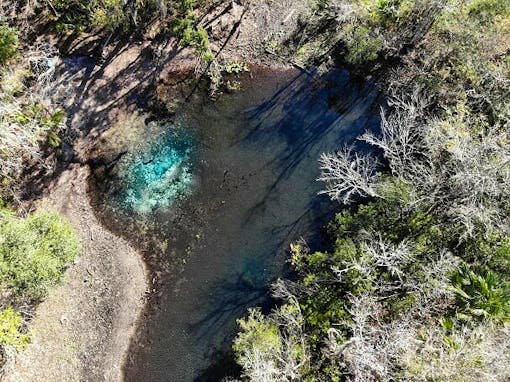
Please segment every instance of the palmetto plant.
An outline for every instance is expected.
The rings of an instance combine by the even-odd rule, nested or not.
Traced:
[[[485,318],[503,321],[508,321],[510,318],[510,292],[508,283],[504,282],[494,273],[487,269],[474,270],[464,263],[453,275],[451,280],[452,288],[456,295],[458,304],[461,310],[459,314],[475,317]]]

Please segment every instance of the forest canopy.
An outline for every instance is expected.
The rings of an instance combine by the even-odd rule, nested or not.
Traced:
[[[503,0],[431,1],[395,0],[321,1],[321,20],[334,20],[323,34],[311,36],[304,46],[330,46],[356,71],[377,70],[388,105],[381,113],[380,133],[367,132],[358,138],[375,148],[372,154],[359,153],[354,147],[344,147],[333,153],[323,153],[319,162],[325,187],[323,193],[347,207],[336,216],[329,228],[333,250],[312,253],[304,242],[292,244],[290,261],[298,276],[290,280],[280,280],[274,286],[274,295],[281,303],[267,316],[255,310],[242,320],[234,348],[245,379],[255,381],[384,381],[504,381],[509,379],[510,347],[510,240],[509,231],[510,147],[508,143],[510,111],[510,2]]]

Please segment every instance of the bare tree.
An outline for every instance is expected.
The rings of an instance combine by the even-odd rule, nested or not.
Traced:
[[[11,180],[19,174],[28,160],[33,159],[41,161],[42,157],[40,145],[45,139],[50,127],[49,123],[44,123],[39,116],[24,112],[27,105],[42,105],[46,108],[52,108],[51,96],[54,92],[55,68],[58,62],[57,50],[50,44],[41,43],[33,46],[22,56],[16,68],[3,70],[0,94],[0,178]],[[23,88],[24,84],[23,77],[26,71],[30,72],[33,78],[29,89]],[[23,90],[22,95],[13,96],[19,89]]]
[[[417,159],[423,156],[425,149],[419,133],[423,130],[425,111],[430,102],[424,94],[420,87],[416,86],[409,96],[393,95],[388,102],[390,107],[392,107],[390,115],[381,108],[381,132],[379,137],[375,135],[371,132],[367,132],[359,138],[381,149],[385,157],[388,161],[393,174],[401,178],[405,179],[415,174],[409,173]]]
[[[362,244],[363,253],[348,258],[341,264],[342,268],[333,270],[342,284],[344,271],[353,270],[358,271],[358,275],[374,286],[368,290],[355,294],[350,294],[348,298],[348,310],[352,318],[348,323],[350,338],[342,343],[338,330],[333,327],[329,328],[325,351],[329,358],[341,364],[353,381],[374,381],[395,379],[404,365],[403,359],[415,342],[422,327],[430,324],[431,317],[437,317],[436,310],[442,311],[453,302],[453,295],[449,287],[449,278],[452,271],[458,264],[459,260],[446,251],[441,251],[438,255],[424,261],[417,268],[411,268],[410,264],[416,261],[417,255],[412,252],[410,243],[402,243],[398,245],[392,245],[377,237],[373,237]],[[397,292],[399,296],[408,295],[413,296],[411,306],[390,319],[387,314],[386,299],[393,297]],[[393,278],[379,277],[381,269],[387,271]]]
[[[352,147],[345,147],[334,153],[325,153],[321,154],[319,161],[322,173],[318,180],[326,182],[326,190],[320,192],[329,196],[333,199],[342,201],[345,204],[349,204],[355,196],[359,196],[364,197],[368,196],[372,197],[377,196],[375,185],[377,174],[376,170],[378,163],[376,159],[372,156],[355,152]]]
[[[480,121],[468,121],[466,116],[428,117],[426,111],[430,101],[420,87],[416,86],[406,95],[393,94],[389,99],[390,111],[381,110],[381,131],[378,136],[368,131],[359,138],[381,150],[392,175],[409,186],[413,191],[411,204],[426,210],[438,210],[445,218],[452,219],[463,227],[461,240],[476,234],[477,228],[481,226],[485,232],[505,229],[508,223],[504,209],[505,201],[510,195],[510,149],[507,143],[508,133],[500,126],[479,126]],[[322,154],[319,161],[323,173],[319,179],[327,183],[326,189],[321,192],[345,203],[350,203],[354,196],[376,196],[383,197],[377,162],[372,156],[353,152],[353,148],[345,148],[334,154]]]

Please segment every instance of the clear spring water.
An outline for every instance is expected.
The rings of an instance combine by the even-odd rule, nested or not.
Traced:
[[[178,113],[175,125],[182,128],[162,139],[140,142],[138,148],[125,155],[113,171],[106,188],[96,190],[97,211],[107,225],[130,240],[141,249],[153,270],[155,289],[125,366],[125,380],[130,381],[218,381],[226,375],[237,372],[229,350],[236,331],[236,319],[246,314],[247,308],[255,306],[270,307],[268,285],[284,273],[289,243],[303,236],[312,247],[321,243],[320,233],[331,217],[335,208],[326,197],[316,195],[322,186],[315,181],[319,174],[317,160],[321,152],[336,150],[340,145],[353,143],[359,134],[378,125],[379,98],[372,84],[353,81],[346,71],[335,71],[320,79],[297,71],[281,71],[255,68],[243,81],[243,90],[223,95],[214,103],[202,93],[195,93]],[[169,134],[173,126],[163,126],[162,134]]]
[[[131,209],[137,213],[146,214],[161,208],[168,208],[174,203],[192,192],[193,182],[191,155],[193,144],[190,134],[178,126],[165,126],[161,132],[143,144],[139,151],[131,152],[119,162],[119,176],[122,180],[121,202],[126,209]]]

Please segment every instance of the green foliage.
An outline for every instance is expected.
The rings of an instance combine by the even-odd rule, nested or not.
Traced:
[[[497,241],[496,244],[489,247],[491,252],[489,256],[481,257],[486,259],[487,263],[486,266],[490,268],[494,272],[501,275],[506,275],[507,278],[510,273],[510,236],[504,236]]]
[[[82,32],[86,30],[90,25],[90,9],[88,8],[89,2],[81,0],[76,1],[66,0],[58,0],[53,3],[53,6],[57,12],[58,15],[55,20],[55,28],[57,32],[62,33],[69,31]]]
[[[402,45],[414,27],[413,22],[413,16],[417,11],[417,5],[415,0],[352,0],[350,3],[352,18],[346,17],[344,22],[340,24],[340,31],[338,35],[346,50],[343,57],[348,64],[360,69],[364,65],[372,63],[394,52],[388,49],[388,37],[400,32],[404,36],[401,40]],[[326,13],[328,8],[323,8]]]
[[[385,200],[389,203],[393,205],[399,205],[401,209],[407,208],[413,200],[414,192],[413,186],[401,179],[388,176],[382,176],[377,185],[377,193],[381,198]]]
[[[60,146],[61,140],[57,133],[60,127],[63,123],[66,117],[66,112],[63,110],[57,110],[48,117],[43,118],[41,122],[43,126],[46,126],[49,131],[47,138],[47,142],[50,147],[56,148]]]
[[[510,318],[510,289],[508,283],[502,281],[498,275],[487,269],[483,269],[475,270],[464,263],[453,275],[451,283],[457,298],[457,304],[460,312],[463,316],[467,316],[483,319],[492,319],[502,321],[508,321]]]
[[[179,13],[184,14],[188,14],[193,13],[194,7],[195,9],[196,1],[194,0],[178,0],[175,5],[175,7],[178,11]]]
[[[385,301],[384,305],[387,310],[387,319],[398,319],[399,315],[404,314],[409,311],[410,311],[412,307],[416,305],[417,302],[419,302],[417,296],[413,294],[400,293],[393,296],[391,296]]]
[[[291,249],[291,264],[297,272],[298,289],[304,291],[299,299],[299,305],[304,319],[308,346],[317,353],[308,372],[307,380],[342,380],[338,376],[346,374],[336,358],[326,357],[320,352],[331,329],[335,327],[337,344],[341,344],[352,336],[351,328],[354,323],[350,301],[353,296],[376,295],[383,313],[383,322],[397,321],[423,304],[423,294],[441,287],[445,294],[450,287],[456,298],[450,302],[444,301],[442,321],[446,327],[453,317],[471,322],[488,319],[498,322],[508,322],[509,304],[509,293],[506,273],[496,273],[486,268],[457,267],[454,262],[446,264],[444,280],[439,276],[427,276],[430,260],[447,247],[455,256],[467,259],[472,263],[481,263],[487,260],[489,254],[508,266],[508,238],[496,235],[491,238],[477,238],[459,245],[455,239],[456,229],[432,214],[416,209],[409,208],[407,196],[411,190],[407,184],[387,179],[384,183],[386,198],[357,207],[350,211],[345,210],[339,213],[330,227],[334,247],[328,252],[320,251],[309,253],[302,244],[292,244]],[[413,256],[402,263],[406,274],[395,273],[387,266],[375,260],[365,245],[367,238],[375,236],[395,245],[405,242]],[[465,339],[456,331],[450,342],[445,336],[445,351],[455,355],[457,343]],[[414,375],[428,365],[417,359],[413,359],[412,364],[408,364],[404,375]],[[257,324],[264,322],[266,326],[256,326],[261,330],[270,328],[275,333],[272,322],[257,314]],[[409,289],[394,287],[400,284],[416,286]],[[382,284],[393,286],[385,292],[380,290]],[[450,307],[455,314],[451,317],[445,307]],[[449,269],[456,269],[451,279]],[[259,335],[256,340],[262,340],[266,336]],[[243,346],[238,345],[237,353]],[[442,359],[436,362],[449,362]],[[463,367],[469,366],[462,362]],[[341,271],[341,276],[336,271]]]
[[[116,30],[124,32],[132,31],[136,29],[136,24],[143,24],[152,18],[158,13],[158,2],[150,0],[146,1],[138,0],[128,7],[125,1],[121,0],[93,0],[89,1],[81,0],[57,0],[52,4],[58,16],[54,16],[54,24],[56,31],[60,33],[71,32],[80,32],[89,31],[94,28],[104,28],[110,30]]]
[[[323,11],[327,9],[330,5],[330,0],[315,0],[314,7],[317,11]]]
[[[372,35],[369,28],[363,26],[349,25],[344,31],[345,35],[344,39],[347,49],[346,61],[350,64],[356,66],[368,62],[376,61],[382,49],[382,41],[380,37]]]
[[[15,28],[9,27],[5,22],[0,22],[0,65],[4,65],[17,54],[19,47],[18,34]]]
[[[234,342],[233,348],[238,357],[244,357],[245,353],[250,350],[257,349],[264,353],[270,354],[279,350],[281,346],[281,340],[278,334],[279,332],[278,326],[271,322],[257,309],[250,309],[249,314],[246,318],[238,320],[240,331]]]
[[[389,27],[408,17],[411,13],[414,7],[414,0],[376,0],[371,7],[369,15],[369,21],[378,26]]]
[[[340,327],[348,322],[350,317],[347,311],[348,306],[343,299],[344,293],[338,291],[338,285],[333,285],[329,286],[322,286],[316,289],[314,295],[304,299],[301,302],[301,307],[307,326],[312,348],[320,347],[321,343],[329,328],[333,326]]]
[[[469,16],[473,21],[478,22],[485,23],[492,22],[495,17],[510,17],[510,3],[506,0],[475,0],[469,4],[467,12]]]
[[[11,346],[18,350],[23,349],[29,342],[29,336],[20,332],[23,320],[21,314],[11,307],[8,307],[0,312],[0,347]]]
[[[66,114],[64,110],[58,110],[50,114],[41,104],[30,104],[25,106],[20,110],[18,111],[14,117],[17,123],[24,125],[35,122],[40,128],[42,138],[46,137],[46,141],[49,146],[55,148],[60,146],[61,141],[57,133],[66,117]],[[40,137],[36,137],[37,140]]]
[[[191,46],[195,48],[197,52],[204,61],[209,62],[213,60],[214,56],[211,51],[207,32],[202,26],[197,26],[195,12],[194,14],[195,0],[181,0],[176,3],[176,8],[178,11],[178,16],[173,21],[172,31],[179,39],[179,44],[182,46]]]
[[[354,211],[345,210],[339,213],[330,227],[334,242],[333,249],[330,253],[322,252],[307,253],[300,245],[292,245],[291,250],[291,263],[298,272],[303,286],[314,291],[314,293],[300,300],[303,314],[308,325],[308,332],[314,346],[318,346],[329,328],[335,324],[337,328],[350,321],[349,309],[346,296],[350,294],[358,295],[373,290],[378,279],[393,277],[383,268],[374,267],[370,278],[358,268],[346,269],[342,274],[342,283],[332,272],[333,268],[343,269],[343,264],[349,263],[370,264],[370,256],[366,253],[363,243],[367,232],[376,232],[390,242],[398,243],[408,236],[411,230],[420,241],[424,254],[434,251],[434,245],[440,245],[443,241],[435,227],[436,223],[432,217],[421,213],[410,213],[406,215],[398,202],[380,201],[360,206]],[[390,311],[397,312],[401,311],[414,302],[414,296],[401,296],[394,300],[395,306],[391,306],[392,300],[388,300]],[[427,246],[429,242],[435,244]]]
[[[244,368],[243,376],[248,380],[281,381],[289,381],[294,380],[308,369],[309,350],[303,338],[303,319],[300,308],[294,300],[281,305],[266,316],[256,309],[250,309],[248,317],[238,321],[240,329],[233,346],[238,364]]]
[[[173,22],[172,32],[179,37],[179,42],[181,46],[189,46],[193,42],[194,28],[193,30],[194,20],[194,16],[192,17],[176,18]]]
[[[458,250],[464,254],[463,259],[468,263],[481,268],[486,268],[497,274],[504,276],[510,274],[510,236],[496,232],[484,237],[473,238],[462,243],[458,246]]]
[[[24,219],[18,218],[7,212],[1,212],[0,219],[0,275],[3,286],[11,289],[17,297],[35,300],[42,298],[47,292],[49,288],[60,281],[68,263],[76,256],[80,248],[78,239],[69,224],[65,222],[57,215],[53,213],[37,213]]]
[[[481,121],[494,125],[504,125],[508,117],[508,100],[505,82],[498,79],[510,70],[510,61],[506,59],[508,43],[510,36],[510,3],[505,0],[472,0],[461,3],[458,7],[446,7],[429,33],[428,41],[419,52],[420,67],[426,68],[426,82],[432,94],[440,95],[443,106],[447,104],[456,107],[461,104],[463,109],[460,114],[466,115],[465,120],[476,122],[466,124],[472,128]],[[486,98],[487,102],[480,105],[477,99]],[[468,95],[465,89],[470,89]]]
[[[248,72],[250,71],[249,67],[246,63],[238,62],[232,62],[230,63],[225,65],[223,69],[227,74],[240,74],[244,72]]]
[[[47,122],[51,126],[54,128],[64,122],[64,121],[66,117],[66,112],[62,109],[55,111],[50,117]]]
[[[50,132],[47,137],[47,141],[50,146],[54,148],[55,148],[59,147],[61,143],[61,139],[58,136],[58,135],[53,132]]]
[[[118,0],[104,0],[98,4],[99,6],[94,7],[92,13],[90,17],[90,23],[94,26],[101,27],[114,28],[117,26],[122,26],[125,28],[127,28],[129,22],[127,17],[124,12],[125,2]]]
[[[207,31],[202,27],[198,27],[194,35],[193,41],[195,48],[199,54],[206,62],[210,62],[215,58],[211,51]]]

